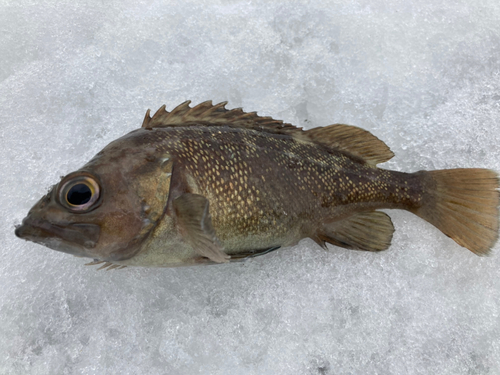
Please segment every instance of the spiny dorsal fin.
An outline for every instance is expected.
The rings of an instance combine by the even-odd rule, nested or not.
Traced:
[[[150,129],[159,127],[180,126],[187,126],[202,122],[211,125],[226,125],[232,127],[247,128],[279,134],[299,135],[303,133],[302,129],[275,119],[268,117],[259,116],[256,112],[245,112],[240,108],[229,110],[224,107],[228,102],[223,102],[213,105],[211,100],[199,104],[191,108],[189,105],[192,101],[186,101],[175,108],[170,112],[166,111],[164,104],[151,118],[149,108],[146,114],[143,122],[142,127]]]
[[[305,132],[309,139],[314,142],[335,149],[348,152],[353,155],[361,158],[367,163],[372,166],[390,160],[394,155],[387,145],[382,141],[369,132],[360,128],[353,126],[341,124],[336,124],[323,127],[319,127],[308,130]]]
[[[277,134],[286,134],[302,140],[314,142],[327,148],[347,152],[362,159],[367,163],[374,166],[379,163],[385,162],[394,156],[387,145],[369,132],[354,126],[339,124],[316,128],[305,131],[300,128],[273,118],[260,116],[255,112],[245,112],[240,108],[229,110],[224,107],[228,102],[223,102],[213,105],[211,101],[206,101],[193,107],[188,106],[192,101],[186,101],[175,108],[170,112],[166,111],[164,104],[151,118],[149,108],[146,114],[142,126],[148,129],[162,127],[195,125],[201,123],[211,126],[219,126],[223,125],[231,127],[252,129]]]

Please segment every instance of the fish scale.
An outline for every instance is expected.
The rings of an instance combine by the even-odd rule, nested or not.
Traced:
[[[191,108],[187,101],[168,113],[163,105],[152,118],[147,110],[142,127],[112,142],[80,169],[69,174],[32,208],[16,232],[19,237],[71,254],[93,258],[92,264],[106,263],[103,268],[111,269],[126,266],[174,266],[219,263],[251,257],[294,244],[307,236],[326,249],[326,243],[349,249],[380,251],[390,247],[394,228],[389,215],[376,210],[386,208],[407,210],[430,222],[458,243],[479,255],[487,254],[498,238],[498,178],[495,172],[485,169],[457,169],[408,173],[381,169],[376,165],[394,157],[387,145],[365,130],[353,126],[338,124],[305,130],[272,118],[244,112],[240,109],[227,110],[224,103],[205,102]]]

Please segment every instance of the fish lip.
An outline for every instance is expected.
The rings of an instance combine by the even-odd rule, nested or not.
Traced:
[[[67,223],[55,224],[45,220],[28,217],[23,220],[22,225],[16,227],[15,231],[15,235],[20,238],[48,246],[48,242],[55,243],[50,240],[61,240],[70,245],[87,248],[91,248],[95,247],[100,235],[100,228],[98,225],[86,223]],[[57,250],[64,251],[63,246],[58,246]],[[75,253],[74,250],[70,252]]]

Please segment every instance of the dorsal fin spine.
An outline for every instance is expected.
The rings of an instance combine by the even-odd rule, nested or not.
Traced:
[[[143,128],[148,128],[148,125],[151,119],[150,113],[151,111],[152,110],[148,109],[145,115],[143,122],[141,126]]]
[[[168,116],[168,118],[179,115],[179,114],[184,113],[190,109],[189,104],[192,102],[189,100],[182,103],[171,111]],[[165,106],[162,106],[163,109],[165,109]]]
[[[212,107],[213,107],[212,102],[211,100],[200,103],[199,105],[198,105],[191,108],[187,111],[183,117],[184,118],[195,118],[199,116],[201,114],[205,112]]]
[[[209,117],[213,116],[214,112],[220,111],[220,109],[225,110],[220,112],[222,112],[226,111],[225,108],[225,104],[226,106],[227,102],[222,102],[220,103],[219,103],[206,110],[206,111],[201,114],[202,117]]]

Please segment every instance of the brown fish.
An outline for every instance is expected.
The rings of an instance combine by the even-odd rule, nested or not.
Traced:
[[[390,217],[377,209],[405,209],[428,221],[461,245],[479,255],[487,254],[498,238],[498,177],[494,171],[483,169],[458,169],[405,173],[380,169],[376,165],[390,159],[394,155],[383,142],[368,132],[353,126],[338,124],[306,130],[254,113],[246,113],[239,109],[227,110],[224,103],[204,102],[192,108],[185,102],[170,112],[161,107],[152,118],[147,111],[142,127],[112,142],[80,169],[68,175],[33,207],[16,231],[17,236],[63,252],[96,259],[92,264],[105,263],[103,267],[138,266],[174,266],[225,262],[259,255],[284,246],[291,246],[307,236],[326,249],[326,243],[350,249],[378,251],[389,248],[394,229]]]

